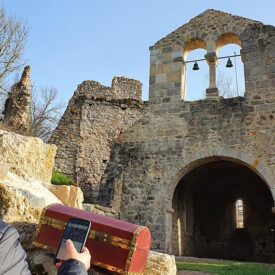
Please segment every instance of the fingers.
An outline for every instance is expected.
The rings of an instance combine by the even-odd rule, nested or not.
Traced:
[[[69,253],[77,253],[77,252],[72,241],[69,239],[66,241],[66,248]]]

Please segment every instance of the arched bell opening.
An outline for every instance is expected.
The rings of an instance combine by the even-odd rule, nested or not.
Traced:
[[[185,43],[184,50],[185,69],[184,71],[185,75],[183,76],[184,86],[183,84],[184,90],[184,96],[183,100],[192,101],[202,99],[205,97],[205,90],[207,86],[207,81],[209,68],[204,56],[207,52],[207,45],[203,40],[199,39],[194,39]]]
[[[179,182],[175,190],[172,203],[174,211],[172,221],[172,252],[176,255],[237,260],[270,262],[274,260],[275,252],[274,219],[271,209],[274,203],[270,190],[263,180],[254,172],[249,168],[240,163],[224,160],[220,160],[207,163],[195,168],[183,177]]]
[[[244,65],[242,61],[241,54],[241,50],[242,46],[239,38],[236,34],[232,33],[226,33],[219,37],[216,42],[216,54],[218,59],[217,70],[217,87],[219,91],[219,95],[225,98],[230,98],[240,96],[244,96],[245,88],[244,69]]]

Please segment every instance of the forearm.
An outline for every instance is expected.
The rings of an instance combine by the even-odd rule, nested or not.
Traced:
[[[69,259],[69,260],[64,261],[58,271],[58,274],[56,275],[86,275],[88,274],[86,270],[85,265],[79,261],[73,259]]]

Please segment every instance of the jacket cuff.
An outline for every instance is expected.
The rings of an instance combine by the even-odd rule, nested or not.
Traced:
[[[72,274],[73,275],[86,275],[88,274],[85,266],[83,263],[77,260],[73,259],[69,259],[69,260],[64,261],[61,266],[59,270],[58,271],[58,275]]]

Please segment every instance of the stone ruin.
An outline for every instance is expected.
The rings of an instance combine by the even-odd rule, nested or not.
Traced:
[[[87,200],[91,199],[98,204],[83,204],[83,195],[78,187],[52,186],[50,182],[56,148],[52,145],[46,145],[41,140],[0,131],[0,218],[12,223],[20,231],[22,245],[27,249],[33,274],[55,274],[51,256],[44,252],[32,249],[31,241],[42,208],[52,203],[62,203],[94,212],[109,215],[149,226],[153,237],[153,250],[177,255],[274,262],[275,250],[275,221],[274,217],[275,179],[275,90],[275,28],[252,20],[212,10],[208,10],[151,46],[149,103],[141,101],[141,82],[122,77],[115,77],[110,88],[93,81],[86,81],[79,85],[50,141],[58,146],[55,169],[73,177],[80,185]],[[225,99],[220,96],[216,83],[217,51],[223,46],[231,43],[239,45],[244,66],[245,96]],[[21,80],[13,86],[5,105],[4,122],[12,128],[22,131],[28,131],[31,121],[30,104],[31,100],[30,67],[24,69]],[[185,100],[186,62],[187,53],[198,48],[207,50],[205,58],[209,66],[209,85],[206,90],[206,99],[190,102]],[[146,274],[176,274],[174,257],[150,251]]]
[[[8,95],[8,98],[6,99],[3,113],[4,117],[4,123],[11,129],[16,131],[25,132],[29,132],[31,128],[32,121],[31,112],[31,89],[30,70],[30,66],[26,66],[22,74],[20,81],[12,86],[11,90]]]
[[[114,140],[125,130],[141,117],[141,111],[145,105],[141,99],[141,84],[138,80],[133,80],[122,77],[115,77],[112,82],[112,87],[106,87],[95,81],[85,81],[79,85],[69,103],[67,108],[56,129],[48,142],[58,145],[58,149],[56,158],[55,169],[72,177],[75,181],[79,183],[86,197],[94,199],[98,197],[99,187],[99,182],[109,161],[110,153],[109,143]]]
[[[150,87],[148,104],[143,104],[140,99],[140,82],[123,79],[115,79],[111,88],[90,81],[81,83],[74,95],[50,142],[55,143],[58,147],[55,169],[73,176],[80,184],[87,194],[103,206],[112,208],[121,219],[149,226],[153,237],[153,249],[177,255],[274,262],[275,252],[275,221],[274,216],[275,174],[275,27],[256,21],[213,10],[207,10],[150,47]],[[232,43],[241,46],[241,58],[244,66],[245,88],[245,96],[226,99],[220,96],[216,84],[217,50],[223,46]],[[206,90],[206,99],[190,102],[185,100],[186,55],[199,47],[206,50],[205,58],[209,66],[209,86]]]

